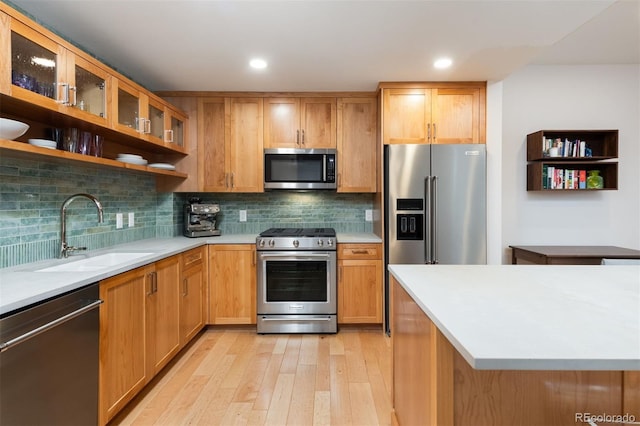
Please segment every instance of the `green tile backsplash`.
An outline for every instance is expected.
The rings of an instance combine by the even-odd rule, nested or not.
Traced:
[[[67,235],[69,243],[75,246],[85,246],[92,250],[143,239],[169,237],[182,234],[183,218],[183,204],[191,197],[200,197],[203,201],[220,203],[219,226],[223,234],[257,233],[270,227],[334,227],[339,232],[372,232],[372,224],[364,221],[365,209],[372,209],[374,197],[370,194],[340,194],[328,191],[302,192],[275,191],[258,194],[177,194],[155,192],[155,177],[124,171],[65,163],[50,163],[45,161],[9,158],[2,156],[0,160],[0,268],[57,257],[60,243],[60,208],[64,200],[72,194],[83,192],[93,194],[104,206],[104,223],[98,225],[95,205],[87,199],[77,199],[67,208]],[[124,229],[116,229],[116,213],[124,213]],[[129,211],[135,213],[135,226],[130,228],[126,225]],[[247,210],[247,222],[239,222],[239,210]]]

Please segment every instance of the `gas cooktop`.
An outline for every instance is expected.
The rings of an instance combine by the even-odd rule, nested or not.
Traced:
[[[260,237],[295,237],[299,238],[304,237],[335,237],[336,235],[335,229],[331,228],[271,228],[260,233]]]

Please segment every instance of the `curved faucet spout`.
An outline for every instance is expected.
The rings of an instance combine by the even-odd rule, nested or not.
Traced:
[[[103,209],[102,205],[96,197],[86,193],[80,193],[69,196],[63,203],[60,210],[61,234],[61,243],[60,258],[67,258],[70,252],[78,250],[85,250],[87,247],[73,247],[68,245],[66,239],[66,209],[76,198],[86,198],[92,201],[96,205],[98,212],[98,223],[103,223]]]

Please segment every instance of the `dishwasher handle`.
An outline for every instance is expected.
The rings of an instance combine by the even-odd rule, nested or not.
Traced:
[[[90,303],[76,310],[36,328],[5,342],[0,342],[0,353],[10,349],[46,331],[56,327],[68,321],[86,313],[98,307],[103,301],[99,299],[90,302]]]

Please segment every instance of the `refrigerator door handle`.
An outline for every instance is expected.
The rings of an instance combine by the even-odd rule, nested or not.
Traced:
[[[432,237],[432,193],[431,176],[427,176],[424,181],[425,200],[426,204],[425,208],[424,239],[425,251],[425,255],[424,264],[432,264],[432,243],[431,245]]]
[[[432,236],[431,240],[432,250],[431,249],[432,254],[431,263],[434,264],[438,264],[437,247],[436,243],[437,241],[437,204],[438,200],[437,193],[437,176],[432,176],[431,179],[432,182],[431,187],[432,196],[431,227],[432,225],[431,232]]]

